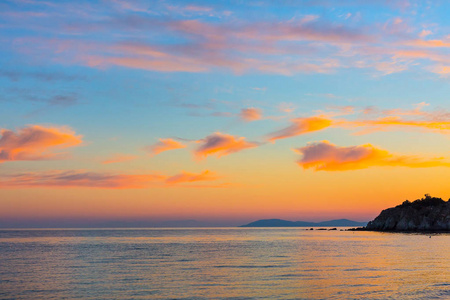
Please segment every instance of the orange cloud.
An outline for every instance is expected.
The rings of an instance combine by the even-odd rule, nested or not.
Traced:
[[[368,121],[367,124],[371,125],[392,126],[410,126],[421,127],[429,129],[438,130],[450,130],[450,121],[420,121],[404,120],[398,117],[386,117],[376,120],[372,121]]]
[[[215,173],[208,170],[198,174],[183,171],[179,174],[170,177],[165,175],[157,174],[117,174],[81,171],[52,171],[40,173],[33,172],[8,175],[0,175],[0,188],[29,187],[55,187],[66,188],[77,187],[92,188],[115,189],[129,189],[170,186],[175,186],[181,183],[187,183],[205,181],[212,181],[218,179]],[[184,187],[223,187],[227,185],[223,184],[221,185],[204,185],[200,186],[180,185]]]
[[[385,150],[377,148],[370,144],[366,144],[357,146],[341,147],[334,145],[327,141],[321,141],[293,150],[303,156],[297,163],[303,168],[306,169],[312,168],[316,171],[340,171],[364,169],[375,166],[396,166],[416,168],[433,167],[443,166],[450,167],[450,163],[443,160],[443,158],[428,160],[413,156],[408,156],[393,154]]]
[[[432,68],[431,67],[431,71],[435,73],[439,74],[443,76],[447,76],[450,72],[450,66],[436,66]]]
[[[443,109],[431,111],[424,111],[423,108],[430,105],[424,101],[413,105],[414,109],[399,109],[381,110],[376,107],[372,107],[366,108],[360,111],[362,114],[369,115],[377,115],[380,117],[373,119],[362,119],[354,121],[343,119],[333,121],[333,126],[336,127],[355,128],[360,127],[365,129],[357,134],[363,134],[376,131],[404,128],[413,128],[424,129],[434,131],[442,134],[446,134],[450,133],[450,113]],[[328,113],[327,115],[330,116],[338,115],[337,113],[333,114]]]
[[[139,188],[143,188],[155,183],[156,182],[160,182],[166,178],[166,176],[155,174],[134,175],[112,174],[108,174],[92,172],[68,171],[50,171],[52,172],[36,173],[27,173],[3,176],[0,180],[0,187],[80,187],[99,188],[116,189]]]
[[[218,157],[226,155],[240,151],[249,148],[257,147],[259,145],[257,143],[247,142],[244,137],[237,137],[230,135],[216,132],[197,142],[202,144],[193,152],[197,157],[201,158],[205,157],[209,155],[217,155]]]
[[[194,173],[191,173],[183,171],[179,174],[167,178],[166,183],[170,184],[187,183],[201,181],[207,181],[216,180],[218,177],[212,172],[208,170],[206,170],[198,174]]]
[[[168,138],[170,139],[159,139],[159,142],[153,145],[146,147],[145,149],[149,151],[151,154],[156,155],[162,152],[177,149],[184,148],[187,146],[175,140]]]
[[[310,117],[308,118],[299,118],[291,120],[292,124],[291,126],[285,128],[275,132],[269,134],[269,140],[273,142],[276,140],[281,139],[287,138],[307,133],[315,131],[321,130],[332,125],[332,120],[319,117]]]
[[[201,62],[194,59],[184,58],[180,58],[175,56],[171,56],[166,59],[158,59],[142,57],[141,58],[131,57],[87,57],[86,59],[90,61],[91,63],[96,62],[99,64],[104,64],[109,65],[109,64],[132,68],[156,71],[165,72],[204,72],[208,70],[208,66],[202,64]]]
[[[247,122],[249,122],[259,120],[262,118],[262,112],[260,109],[251,107],[252,108],[246,108],[241,110],[240,117],[243,120]]]
[[[383,117],[375,120],[353,121],[346,121],[335,123],[338,124],[362,127],[368,127],[368,129],[358,133],[361,134],[367,133],[375,131],[384,130],[395,127],[413,127],[420,128],[434,131],[440,133],[445,134],[450,132],[450,121],[440,120],[406,120],[402,118],[393,116],[391,117]]]
[[[414,46],[417,46],[431,48],[438,48],[443,47],[441,48],[446,48],[450,47],[450,42],[448,42],[440,40],[427,40],[417,39],[419,40],[414,40],[406,43],[406,44]]]
[[[54,149],[60,149],[75,146],[82,142],[82,135],[75,135],[75,132],[65,127],[60,128],[48,127],[44,127],[35,125],[20,129],[17,133],[3,128],[0,132],[1,136],[0,141],[0,162],[9,161],[40,160],[53,159],[61,157],[62,153],[54,153]]]
[[[117,154],[112,157],[103,161],[102,163],[105,164],[117,163],[122,162],[133,160],[137,158],[138,157],[134,155],[118,154]]]

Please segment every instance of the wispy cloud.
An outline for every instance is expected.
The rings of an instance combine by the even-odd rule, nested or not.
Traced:
[[[18,81],[25,78],[27,79],[30,78],[37,80],[46,82],[61,81],[67,81],[84,80],[85,78],[84,76],[74,75],[70,75],[62,73],[38,72],[22,72],[7,70],[2,70],[0,73],[0,77],[5,77],[13,81]]]
[[[259,120],[262,118],[262,110],[257,108],[252,107],[250,108],[246,108],[241,110],[240,115],[239,115],[242,120],[248,122]]]
[[[294,149],[294,151],[303,156],[297,163],[304,169],[312,169],[316,171],[342,171],[363,169],[376,166],[403,167],[419,168],[432,167],[450,167],[450,163],[443,158],[426,159],[421,157],[395,154],[391,153],[386,150],[378,148],[370,144],[346,147],[339,147],[327,141],[323,141],[310,144],[304,147]]]
[[[300,135],[324,129],[332,125],[332,120],[326,118],[318,117],[311,117],[307,118],[299,118],[291,120],[291,125],[285,128],[275,132],[268,134],[269,141],[273,142],[279,139],[282,139]]]
[[[44,160],[61,158],[64,153],[55,152],[55,150],[71,147],[78,145],[82,142],[82,135],[76,135],[74,131],[66,127],[45,127],[37,125],[31,125],[29,126],[18,130],[17,133],[7,129],[0,130],[1,137],[0,140],[0,162],[9,161],[34,160]]]
[[[120,154],[116,154],[111,157],[107,159],[102,161],[103,164],[107,164],[123,162],[130,161],[135,159],[139,157],[134,155]]]
[[[166,179],[166,183],[171,184],[188,183],[192,182],[217,180],[219,178],[218,177],[215,173],[208,170],[206,170],[200,173],[192,173],[183,171],[179,174],[170,177]]]
[[[360,13],[348,13],[337,19],[329,16],[309,14],[287,20],[259,18],[246,18],[243,8],[238,15],[217,5],[183,4],[172,4],[165,1],[151,4],[138,1],[110,1],[90,4],[87,12],[82,10],[86,5],[67,3],[51,3],[47,6],[22,3],[27,10],[19,10],[13,5],[6,5],[3,14],[7,19],[9,26],[48,33],[49,38],[29,38],[21,36],[14,39],[14,50],[38,59],[45,57],[45,62],[81,64],[97,68],[116,66],[162,72],[211,72],[218,69],[227,70],[240,74],[246,72],[272,73],[290,76],[299,73],[330,73],[346,68],[370,68],[380,75],[386,75],[407,70],[413,66],[444,75],[450,63],[446,51],[450,46],[450,40],[437,31],[411,25],[407,18],[396,16],[380,24],[380,18],[364,24],[356,17]],[[324,1],[308,1],[303,7],[308,8]],[[47,23],[41,20],[45,17],[56,21]],[[352,1],[352,5],[371,5]],[[422,52],[418,57],[409,54]],[[100,34],[102,39],[92,38]],[[254,2],[248,6],[254,8]]]
[[[361,133],[365,133],[369,132],[391,130],[395,129],[408,128],[415,128],[429,130],[444,134],[450,133],[450,121],[433,121],[407,120],[400,117],[384,117],[374,120],[369,120],[361,121],[349,122],[350,126],[366,127],[368,129],[358,132]]]
[[[363,108],[359,108],[354,106],[333,106],[327,107],[331,110],[321,111],[315,111],[319,116],[291,119],[291,125],[278,131],[268,134],[269,141],[274,141],[324,129],[331,126],[338,128],[355,129],[360,130],[355,134],[365,134],[378,131],[401,130],[410,130],[414,129],[431,131],[443,134],[450,134],[450,113],[442,108],[429,111],[423,110],[430,105],[424,102],[413,104],[414,109],[388,109],[382,110],[375,106]]]
[[[28,101],[28,102],[44,104],[40,109],[45,111],[52,107],[67,107],[75,105],[79,103],[81,97],[76,93],[54,93],[47,91],[43,90],[39,90],[39,88],[31,89],[14,87],[8,89],[6,95],[0,96],[0,101],[5,101],[1,98],[12,99],[16,101]]]
[[[185,148],[187,146],[173,139],[167,138],[169,139],[159,139],[159,142],[150,146],[145,147],[145,149],[151,153],[152,155],[156,155],[166,151],[177,149]]]
[[[71,171],[51,171],[53,172],[37,173],[25,173],[2,176],[0,180],[0,187],[84,187],[97,188],[118,189],[143,188],[155,183],[160,182],[165,179],[165,176],[154,174],[133,175],[123,174],[109,174],[93,172]]]
[[[232,135],[217,132],[208,136],[201,140],[196,141],[201,145],[196,149],[195,148],[194,154],[199,158],[204,158],[210,155],[215,155],[219,157],[227,155],[244,150],[245,149],[256,147],[259,145],[253,142],[247,142],[244,137],[236,137]]]
[[[409,129],[419,129],[432,131],[444,134],[450,133],[450,113],[443,109],[431,111],[422,110],[430,104],[423,102],[420,103],[415,104],[413,109],[397,109],[381,110],[375,107],[371,107],[370,110],[364,110],[362,114],[369,115],[375,114],[378,117],[374,119],[370,119],[364,118],[356,121],[348,120],[335,122],[337,126],[341,126],[353,128],[363,128],[363,130],[358,133],[361,134],[377,131]],[[369,114],[366,112],[372,112]]]
[[[59,187],[60,188],[69,188],[76,187],[91,188],[114,189],[135,189],[155,187],[213,187],[225,187],[225,184],[215,185],[195,185],[189,184],[194,182],[213,181],[219,178],[216,174],[207,170],[198,174],[183,171],[179,174],[168,176],[157,173],[153,174],[122,174],[80,171],[63,171],[33,172],[4,175],[0,175],[0,188],[36,187],[49,188]]]

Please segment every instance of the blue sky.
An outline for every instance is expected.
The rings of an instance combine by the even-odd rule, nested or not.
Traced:
[[[74,195],[84,195],[87,189],[100,195],[96,205],[107,205],[108,188],[120,188],[129,192],[120,199],[133,197],[132,204],[117,201],[117,206],[106,214],[108,218],[132,218],[145,210],[149,219],[208,218],[208,206],[212,218],[247,220],[267,216],[272,210],[276,216],[314,218],[355,216],[360,219],[368,218],[387,205],[426,193],[449,195],[441,178],[449,175],[449,112],[450,36],[448,15],[450,4],[445,1],[165,1],[53,1],[18,0],[0,2],[0,127],[3,131],[0,143],[0,206],[8,217],[29,218],[31,213],[22,211],[28,190],[39,191],[35,205],[52,206],[63,188],[72,189]],[[416,186],[409,191],[403,183],[391,193],[380,190],[363,203],[356,200],[366,190],[377,190],[384,177],[398,178],[397,172]],[[54,210],[40,212],[37,217],[63,217],[75,210],[73,217],[91,215],[84,206],[60,202]],[[205,203],[204,197],[221,197],[227,195],[243,203],[239,213],[239,203]],[[316,194],[318,186],[333,186],[333,182],[343,182],[323,195]],[[182,214],[189,205],[203,212]],[[327,196],[338,195],[329,210]],[[423,179],[418,174],[433,171],[436,175]],[[30,175],[28,181],[17,181],[24,173]],[[151,183],[144,183],[142,177],[120,177],[146,175]],[[182,200],[185,194],[192,194],[188,205]],[[297,202],[292,199],[304,192],[306,196]],[[280,204],[275,199],[278,192],[284,196]],[[263,204],[259,210],[255,208],[258,197]],[[270,140],[282,131],[284,138]],[[339,155],[346,152],[352,163]],[[151,202],[144,202],[148,194],[153,195]],[[171,205],[166,204],[167,197],[175,200]],[[164,147],[165,151],[157,152],[155,147]]]

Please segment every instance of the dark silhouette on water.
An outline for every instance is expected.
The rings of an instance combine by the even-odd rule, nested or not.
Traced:
[[[363,226],[367,224],[367,222],[358,222],[346,219],[342,219],[319,222],[292,221],[290,221],[279,219],[265,219],[259,220],[239,227],[346,227],[359,226]]]
[[[432,197],[426,193],[424,198],[418,199],[412,202],[406,200],[401,205],[383,210],[378,217],[368,223],[366,227],[360,228],[356,228],[353,230],[383,231],[404,232],[450,232],[450,200],[445,202],[442,198]]]

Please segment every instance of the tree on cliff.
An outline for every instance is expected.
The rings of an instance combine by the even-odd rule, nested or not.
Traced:
[[[432,197],[428,194],[425,194],[425,196],[412,202],[405,200],[402,204],[395,207],[386,209],[381,212],[379,216],[367,224],[365,230],[386,231],[450,231],[450,200],[445,202],[442,198]]]

